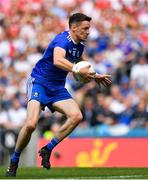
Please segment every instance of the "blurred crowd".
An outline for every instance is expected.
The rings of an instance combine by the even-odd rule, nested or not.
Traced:
[[[78,102],[83,113],[83,120],[78,129],[82,132],[83,130],[99,127],[100,132],[107,132],[103,129],[109,130],[114,135],[124,135],[132,129],[139,128],[148,132],[148,0],[56,0],[0,0],[0,127],[7,129],[12,129],[17,130],[22,127],[26,117],[26,105],[27,101],[26,94],[26,84],[27,78],[30,74],[32,68],[35,64],[42,56],[46,47],[57,34],[68,29],[68,17],[75,12],[82,12],[92,17],[89,39],[86,43],[86,48],[85,53],[89,60],[93,65],[97,73],[107,73],[112,75],[112,86],[107,88],[99,87],[93,82],[86,84],[81,84],[75,80],[71,74],[68,75],[66,86],[71,94]],[[47,108],[41,115],[38,127],[41,136],[50,137],[55,130],[65,121],[65,117],[58,113],[52,114]]]

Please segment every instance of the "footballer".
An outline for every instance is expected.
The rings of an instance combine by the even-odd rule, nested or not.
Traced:
[[[41,111],[47,106],[52,112],[57,111],[66,115],[67,119],[65,123],[61,126],[49,143],[40,149],[39,154],[42,159],[41,164],[45,169],[50,169],[50,158],[52,150],[66,137],[70,134],[79,123],[82,119],[82,115],[78,105],[75,101],[71,96],[65,87],[66,75],[70,72],[79,73],[83,78],[90,79],[94,79],[98,84],[102,84],[106,86],[111,84],[111,82],[108,75],[100,75],[89,71],[89,66],[82,68],[78,71],[74,63],[78,61],[86,60],[83,55],[84,47],[84,42],[87,40],[89,33],[91,18],[81,13],[76,13],[71,15],[69,19],[69,31],[65,31],[57,35],[53,40],[48,46],[44,53],[42,58],[39,60],[33,69],[27,83],[27,94],[28,98],[27,109],[27,118],[25,123],[21,130],[20,130],[16,144],[15,150],[11,157],[10,161],[10,165],[6,172],[6,176],[16,176],[16,172],[18,167],[20,157],[22,150],[26,147],[30,140],[31,136],[33,132],[36,128]]]

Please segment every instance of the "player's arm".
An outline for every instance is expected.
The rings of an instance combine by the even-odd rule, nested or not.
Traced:
[[[57,67],[70,72],[80,73],[82,75],[87,78],[92,78],[94,74],[93,72],[93,75],[90,71],[89,73],[89,66],[84,68],[81,68],[79,72],[77,72],[77,68],[76,70],[74,64],[70,62],[70,61],[65,58],[66,52],[66,50],[60,47],[55,47],[54,50],[54,58],[53,56],[54,65],[57,66]]]
[[[111,77],[111,75],[105,74],[101,74],[95,73],[92,78],[92,80],[93,78],[100,87],[101,83],[102,85],[107,86],[111,85],[112,82],[111,81],[109,78]],[[87,61],[88,60],[84,52],[80,58],[81,61]]]
[[[54,65],[57,66],[57,67],[67,71],[72,72],[73,64],[65,58],[66,53],[65,49],[64,49],[60,47],[55,47],[54,50],[54,56],[53,54],[54,58],[53,56]]]
[[[95,73],[92,78],[92,80],[93,78],[100,87],[100,85],[107,86],[111,85],[111,83],[112,83],[110,79],[111,75],[105,74],[101,74]],[[80,61],[87,61],[88,60],[84,52],[80,58]]]
[[[100,74],[96,73],[93,78],[99,86],[101,85],[106,86],[110,86],[112,82],[110,79],[111,75],[107,74]]]

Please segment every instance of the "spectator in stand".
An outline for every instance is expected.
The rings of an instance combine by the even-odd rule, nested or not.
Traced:
[[[124,98],[120,91],[120,87],[117,85],[113,85],[111,88],[110,92],[111,91],[112,102],[111,100],[110,110],[116,114],[119,114],[123,112],[126,108],[123,102],[124,102]]]
[[[122,95],[122,96],[126,98],[129,94],[133,94],[133,90],[130,86],[130,81],[128,76],[122,76],[120,86],[120,92]]]
[[[92,97],[84,97],[84,101],[82,105],[82,107],[83,119],[86,124],[86,126],[90,127],[93,126],[97,125],[98,123],[96,119],[97,113],[94,106],[95,105]]]
[[[119,114],[119,116],[118,120],[120,124],[124,124],[129,126],[132,120],[134,111],[135,111],[135,107],[133,105],[133,96],[128,95],[126,99],[123,100],[123,103],[125,107],[125,110]]]
[[[147,128],[148,126],[148,112],[146,110],[146,105],[144,101],[142,99],[138,104],[136,110],[134,111],[132,119],[133,119],[130,125],[132,128],[140,127],[143,128]]]
[[[148,90],[148,59],[145,54],[141,54],[138,61],[135,65],[132,66],[131,71],[131,79],[133,87],[135,87],[137,85],[146,90]]]
[[[0,128],[8,129],[12,127],[11,126],[9,122],[8,115],[7,111],[2,108],[2,105],[0,105]]]
[[[13,99],[12,104],[9,110],[8,111],[9,122],[11,125],[11,129],[17,130],[18,131],[23,125],[25,121],[27,114],[27,112],[25,108],[23,107],[21,107],[21,105],[18,99]]]

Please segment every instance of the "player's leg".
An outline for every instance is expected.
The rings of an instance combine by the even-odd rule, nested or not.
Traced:
[[[39,117],[41,110],[40,102],[39,102],[35,100],[32,100],[28,102],[27,111],[27,120],[20,132],[18,137],[16,145],[16,149],[21,152],[26,146],[28,143],[31,137],[32,132],[34,131],[38,122]]]
[[[66,137],[72,132],[74,128],[78,125],[82,118],[82,115],[80,110],[76,102],[72,99],[66,99],[68,100],[64,100],[56,102],[53,104],[53,108],[57,111],[62,113],[66,115],[67,119],[66,122],[62,125],[56,133],[54,138],[45,146],[39,151],[40,155],[42,158],[42,163],[43,167],[47,168],[48,170],[50,167],[50,163],[49,161],[50,155],[54,147]]]
[[[35,100],[32,100],[28,102],[27,109],[27,119],[24,125],[20,131],[18,137],[15,150],[12,156],[11,155],[10,167],[7,169],[6,176],[16,176],[16,171],[18,166],[20,155],[23,149],[25,148],[29,141],[31,137],[32,133],[35,129],[38,121],[41,110],[40,102],[39,102]]]
[[[57,140],[61,141],[71,133],[75,127],[79,124],[82,119],[82,114],[77,103],[72,99],[68,99],[68,100],[59,101],[54,103],[53,106],[53,108],[57,111],[62,113],[66,115],[67,119],[66,121],[59,129],[56,133],[55,136],[59,139]]]

